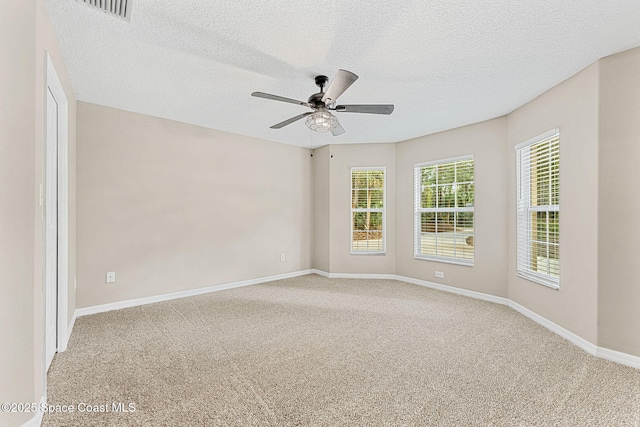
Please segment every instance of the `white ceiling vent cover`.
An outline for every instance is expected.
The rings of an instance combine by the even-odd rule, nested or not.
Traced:
[[[75,0],[79,3],[83,3],[96,8],[107,14],[120,18],[128,22],[131,22],[131,11],[133,0]]]

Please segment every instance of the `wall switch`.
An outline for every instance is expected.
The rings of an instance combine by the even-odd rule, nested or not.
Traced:
[[[444,278],[444,272],[439,271],[435,271],[435,277],[442,278]]]
[[[280,256],[280,261],[283,262],[286,260],[286,256],[285,253],[281,253]]]
[[[74,291],[77,290],[77,278],[74,277]]]
[[[106,283],[115,283],[116,279],[116,273],[114,272],[107,272],[106,275]]]

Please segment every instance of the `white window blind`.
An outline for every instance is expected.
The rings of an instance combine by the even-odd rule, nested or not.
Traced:
[[[353,167],[351,171],[351,252],[355,254],[360,253],[385,253],[385,247],[385,168],[359,168]]]
[[[458,158],[426,163],[416,164],[414,171],[415,207],[414,228],[414,258],[470,265],[474,264],[474,160],[472,155]]]
[[[560,270],[560,224],[559,220],[560,206],[559,202],[560,186],[560,144],[559,131],[556,129],[524,143],[516,146],[517,186],[517,269],[520,276],[554,288],[559,288]]]

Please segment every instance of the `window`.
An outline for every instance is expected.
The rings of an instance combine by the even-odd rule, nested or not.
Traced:
[[[415,258],[469,265],[473,265],[474,259],[474,160],[472,155],[458,158],[419,164],[415,165],[414,176],[415,202],[415,216],[414,223],[415,241],[414,254]]]
[[[385,253],[385,168],[351,168],[351,252],[355,254],[360,253]]]
[[[517,146],[516,145],[517,189],[517,275],[557,289],[559,285],[560,267],[559,232],[560,141],[558,130],[554,130]]]

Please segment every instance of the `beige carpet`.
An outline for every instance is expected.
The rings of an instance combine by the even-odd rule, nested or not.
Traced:
[[[640,371],[593,357],[507,307],[398,282],[382,280],[336,280],[314,275],[78,318],[67,352],[56,355],[48,375],[49,404],[108,405],[110,413],[58,413],[46,415],[43,426],[519,426],[640,426]],[[112,413],[112,402],[134,403],[136,412]]]

